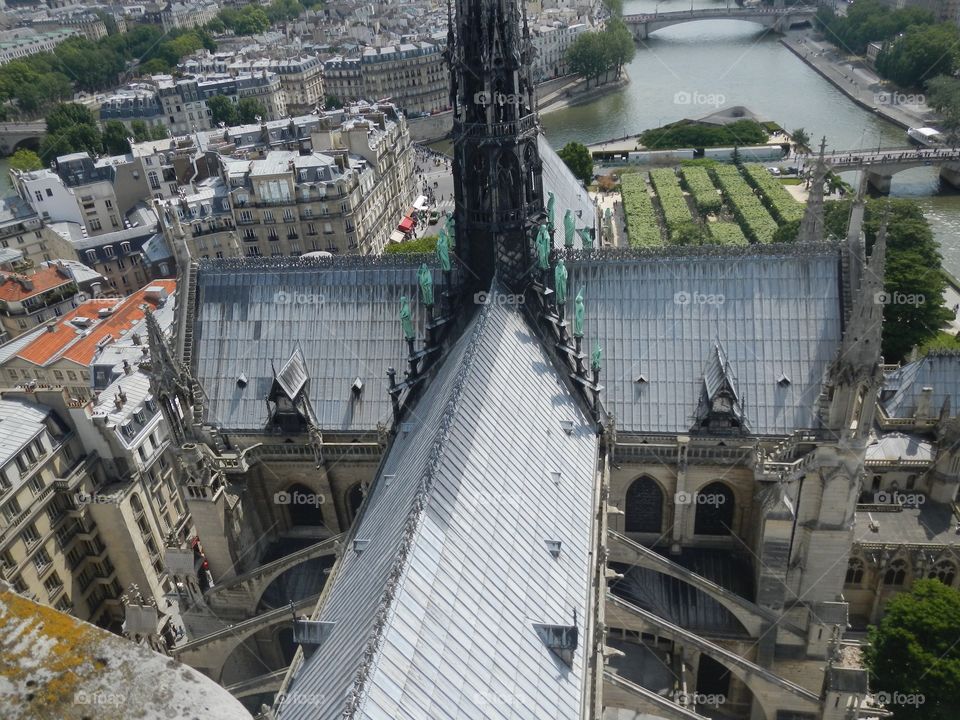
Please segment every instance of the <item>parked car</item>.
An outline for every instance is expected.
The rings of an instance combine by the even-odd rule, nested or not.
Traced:
[[[429,224],[437,224],[440,218],[440,214],[438,210],[431,210],[429,217]]]

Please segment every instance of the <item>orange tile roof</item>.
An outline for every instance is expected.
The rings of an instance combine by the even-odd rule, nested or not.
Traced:
[[[0,272],[0,301],[17,302],[39,294],[64,284],[72,282],[72,279],[60,273],[56,267],[48,266],[40,269],[31,276],[15,273]],[[33,284],[33,289],[27,291],[16,278],[25,278]]]
[[[141,305],[146,304],[154,309],[158,306],[155,301],[145,299],[146,288],[158,286],[165,288],[169,297],[176,289],[176,280],[167,279],[154,281],[127,298],[96,299],[87,301],[57,322],[54,331],[43,332],[16,355],[21,358],[38,365],[45,365],[60,358],[72,361],[82,366],[89,366],[97,352],[99,344],[110,335],[114,341],[120,339],[120,332],[137,325],[145,316]],[[92,322],[86,337],[79,333],[77,327],[70,322],[77,318],[89,318]],[[100,319],[98,313],[103,308],[112,308],[113,312],[106,318]]]

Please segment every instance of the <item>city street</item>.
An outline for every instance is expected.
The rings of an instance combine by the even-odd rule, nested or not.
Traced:
[[[443,225],[447,212],[452,213],[454,209],[452,168],[452,161],[446,156],[415,144],[414,177],[417,195],[427,196],[429,211],[438,210],[441,216],[440,221],[434,224],[420,224],[415,231],[415,237],[434,236]]]

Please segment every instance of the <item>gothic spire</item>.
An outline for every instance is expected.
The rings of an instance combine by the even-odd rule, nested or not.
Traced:
[[[454,116],[454,164],[457,240],[457,255],[464,264],[471,291],[488,289],[495,273],[511,288],[520,288],[534,262],[533,239],[545,218],[540,163],[537,141],[539,131],[530,65],[532,58],[529,30],[520,28],[524,14],[519,0],[455,0],[453,43],[448,54],[451,73],[451,94]]]

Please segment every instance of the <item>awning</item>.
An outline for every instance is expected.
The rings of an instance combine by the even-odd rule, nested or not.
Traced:
[[[405,241],[405,234],[397,230],[391,234],[390,239],[390,243],[399,243]]]
[[[413,204],[413,208],[417,210],[424,210],[428,209],[427,200],[426,196],[421,195],[417,199]]]
[[[411,232],[414,228],[414,223],[413,219],[409,217],[405,217],[400,223],[398,227],[401,231],[406,232]]]

